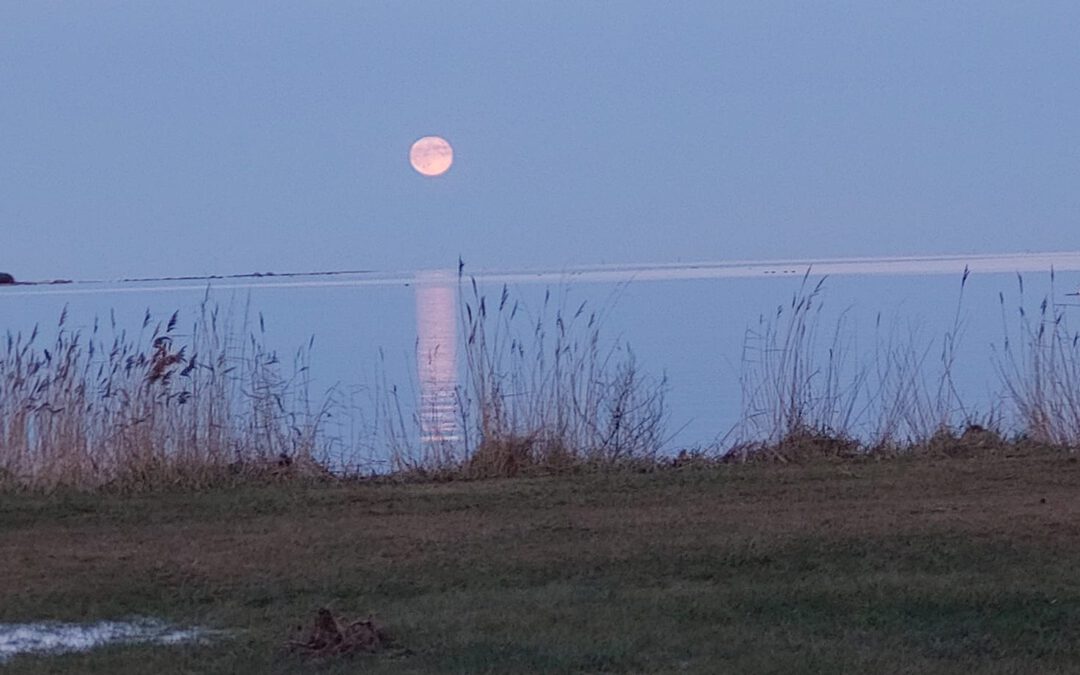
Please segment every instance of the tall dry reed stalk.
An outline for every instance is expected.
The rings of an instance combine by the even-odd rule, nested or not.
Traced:
[[[8,334],[0,358],[0,485],[45,489],[58,487],[139,489],[176,484],[198,486],[232,476],[316,467],[321,423],[327,410],[312,406],[308,393],[306,349],[297,350],[291,376],[284,376],[277,355],[263,347],[264,324],[260,314],[258,332],[248,330],[246,307],[239,326],[206,297],[189,333],[180,334],[178,313],[159,323],[147,311],[138,336],[117,329],[114,315],[110,317],[111,337],[105,337],[97,320],[88,332],[68,328],[66,308],[60,317],[55,339],[45,345],[37,326],[29,336]]]

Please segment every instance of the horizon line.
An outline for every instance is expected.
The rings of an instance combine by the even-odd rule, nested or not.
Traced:
[[[397,271],[353,270],[278,273],[272,272],[198,276],[179,276],[106,280],[62,280],[23,282],[0,287],[0,298],[33,295],[68,295],[253,289],[258,288],[321,288],[375,286],[406,286],[454,281],[459,276],[482,283],[518,284],[552,282],[613,283],[621,282],[737,278],[773,278],[803,276],[899,276],[964,274],[991,274],[1058,271],[1067,272],[1080,271],[1080,251],[1055,251],[978,254],[942,254],[915,256],[835,257],[808,259],[735,260],[659,263],[619,263],[524,269],[487,268],[471,272],[461,263],[458,268],[431,268]],[[315,277],[338,277],[334,279],[302,280]],[[151,285],[162,282],[179,282],[169,285]]]

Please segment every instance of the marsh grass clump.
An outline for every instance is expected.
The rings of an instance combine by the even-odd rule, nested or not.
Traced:
[[[464,376],[454,395],[461,435],[451,441],[414,445],[404,441],[408,434],[400,413],[387,416],[396,421],[389,434],[394,448],[393,467],[398,473],[429,476],[482,478],[542,473],[561,473],[589,468],[603,468],[655,460],[664,445],[666,378],[656,379],[642,373],[628,344],[605,341],[601,335],[602,317],[583,302],[573,309],[553,300],[549,290],[536,314],[531,314],[503,288],[493,307],[473,278],[467,281],[459,268],[458,291],[464,358]],[[387,407],[400,411],[396,403]]]
[[[824,279],[809,287],[808,273],[788,306],[781,305],[771,317],[761,316],[757,326],[749,330],[744,341],[740,384],[742,392],[742,412],[735,445],[736,452],[748,459],[750,455],[784,457],[792,453],[802,455],[812,447],[818,450],[843,445],[852,437],[858,406],[863,396],[867,373],[852,357],[846,329],[847,323],[844,314],[839,318],[825,348],[821,348],[822,308],[821,297]]]
[[[0,487],[29,489],[57,488],[138,490],[170,485],[205,486],[215,482],[326,475],[317,453],[325,408],[313,408],[307,392],[307,350],[298,350],[290,376],[284,376],[278,355],[263,346],[264,324],[260,315],[258,331],[249,331],[246,311],[239,326],[206,297],[189,333],[181,331],[179,313],[159,322],[147,311],[137,336],[118,329],[114,317],[110,317],[111,337],[106,337],[97,319],[88,331],[68,327],[66,308],[59,318],[55,339],[45,344],[37,327],[27,336],[9,333],[0,352]]]
[[[960,430],[942,428],[928,439],[910,449],[911,454],[953,458],[971,458],[992,455],[1014,447],[1015,443],[1005,437],[999,429],[973,423]]]
[[[462,314],[465,343],[466,377],[462,393],[465,448],[471,464],[489,471],[501,467],[562,469],[573,464],[614,465],[624,461],[656,456],[663,443],[665,380],[656,381],[641,373],[629,345],[603,342],[601,335],[602,317],[583,302],[570,312],[565,301],[556,307],[547,291],[537,316],[529,316],[516,301],[511,304],[507,287],[503,287],[495,313],[489,316],[488,304],[473,279],[470,283],[471,295],[462,298]]]
[[[539,470],[548,473],[561,473],[571,470],[580,465],[582,459],[577,452],[561,445],[545,445],[534,436],[510,436],[486,439],[478,445],[469,457],[465,472],[475,477],[510,477]]]
[[[995,354],[995,365],[1003,391],[1003,397],[1011,409],[1026,439],[1035,443],[1063,447],[1080,448],[1080,332],[1070,328],[1066,312],[1067,305],[1055,301],[1054,282],[1055,274],[1050,272],[1050,294],[1042,299],[1035,314],[1029,311],[1024,296],[1024,278],[1018,274],[1019,298],[1016,333],[1010,332],[1004,293],[999,295],[1002,312],[1004,341]]]
[[[872,455],[878,457],[972,446],[974,429],[981,429],[1001,441],[996,414],[979,415],[964,404],[953,377],[963,330],[961,308],[969,273],[964,270],[953,323],[939,341],[922,339],[917,329],[884,331],[880,314],[875,323],[874,350],[861,353],[846,310],[829,326],[823,312],[824,277],[811,286],[808,271],[789,304],[780,306],[773,315],[761,318],[744,340],[741,377],[742,411],[726,460],[808,461],[815,458],[854,458]]]
[[[735,447],[725,455],[725,461],[759,461],[789,463],[802,463],[821,460],[845,460],[857,458],[865,455],[863,444],[859,440],[826,430],[807,428],[793,430],[773,442],[757,442]]]

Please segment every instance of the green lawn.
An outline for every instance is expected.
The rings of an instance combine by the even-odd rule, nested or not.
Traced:
[[[115,647],[78,655],[14,658],[0,672],[158,673],[653,672],[741,673],[840,672],[987,673],[1080,672],[1080,464],[1065,454],[1045,452],[1016,457],[736,466],[566,477],[416,485],[285,485],[134,496],[106,495],[0,495],[0,621],[111,619],[145,614],[232,632],[208,645]],[[321,605],[352,618],[374,613],[408,651],[311,662],[286,652],[284,643],[296,623],[308,623]]]

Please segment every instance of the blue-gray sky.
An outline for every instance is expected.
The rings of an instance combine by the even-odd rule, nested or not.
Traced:
[[[541,2],[57,2],[0,2],[0,267],[26,279],[345,268],[402,269],[452,265],[459,254],[476,267],[541,266],[599,263],[1080,249],[1080,2],[1049,2]],[[427,133],[446,136],[455,146],[455,167],[441,179],[424,179],[406,161],[410,143]]]

